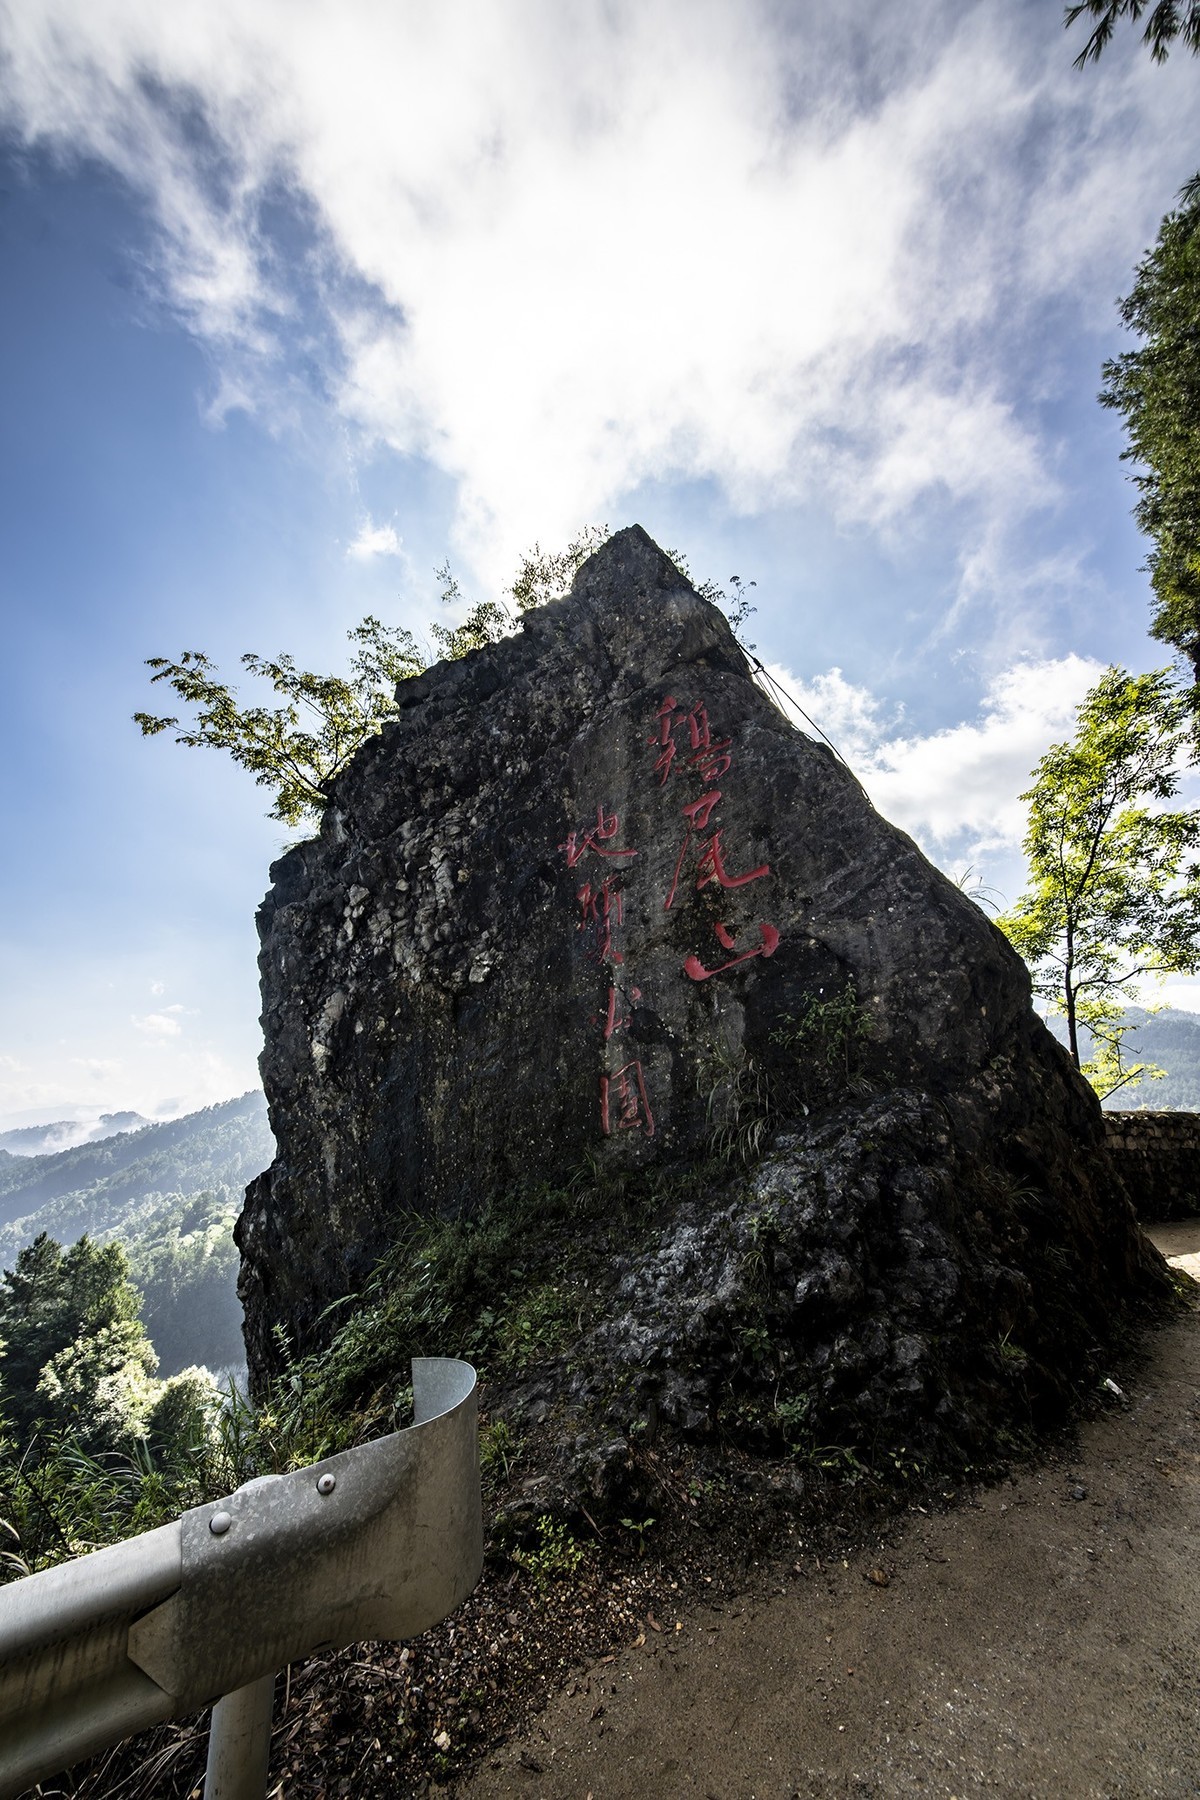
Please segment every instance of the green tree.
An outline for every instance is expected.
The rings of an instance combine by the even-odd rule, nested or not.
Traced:
[[[298,669],[290,654],[271,660],[249,652],[240,659],[250,674],[268,680],[284,705],[240,707],[233,689],[217,679],[212,661],[200,651],[184,651],[178,663],[162,657],[147,658],[154,682],[165,681],[183,701],[197,708],[195,723],[181,729],[179,718],[139,712],[133,716],[147,737],[175,728],[177,743],[223,749],[276,794],[269,816],[293,826],[307,816],[321,816],[330,784],[366,738],[374,734],[394,712],[396,683],[422,671],[423,663],[411,634],[369,615],[347,635],[355,646],[349,677],[322,675]]]
[[[429,629],[445,660],[456,660],[509,634],[515,623],[515,616],[564,596],[583,562],[608,539],[608,526],[587,526],[561,551],[544,551],[538,543],[523,557],[516,576],[506,591],[514,606],[510,608],[503,598],[499,601],[485,600],[471,605],[461,626],[454,629],[434,622]],[[434,572],[443,583],[441,602],[446,605],[462,604],[464,597],[448,562]]]
[[[1200,966],[1200,865],[1188,858],[1200,844],[1200,812],[1166,807],[1176,797],[1188,736],[1188,704],[1166,669],[1135,677],[1111,667],[1081,702],[1074,739],[1051,747],[1034,770],[1025,847],[1030,869],[1029,889],[998,923],[1031,968],[1034,990],[1066,1018],[1070,1055],[1103,1096],[1145,1074],[1145,1065],[1126,1066],[1121,1055],[1126,997],[1139,981],[1151,973],[1195,973]],[[1093,1056],[1081,1063],[1080,1026],[1093,1036]]]
[[[48,1360],[37,1383],[37,1398],[47,1424],[90,1451],[125,1450],[145,1436],[148,1418],[160,1387],[152,1378],[159,1360],[139,1320],[125,1318],[83,1332]]]
[[[18,1255],[14,1268],[0,1277],[0,1385],[6,1417],[19,1435],[26,1435],[39,1423],[71,1429],[89,1442],[98,1442],[115,1423],[125,1394],[129,1402],[128,1425],[136,1436],[144,1382],[158,1362],[138,1318],[139,1295],[130,1281],[126,1255],[120,1244],[96,1245],[85,1235],[65,1251],[44,1233]],[[119,1435],[130,1435],[123,1423]]]
[[[1133,477],[1140,494],[1134,517],[1154,543],[1147,563],[1157,604],[1151,628],[1153,635],[1174,647],[1191,662],[1196,698],[1200,698],[1200,180],[1186,188],[1184,205],[1164,218],[1156,244],[1139,267],[1134,288],[1121,307],[1123,320],[1141,339],[1140,347],[1105,363],[1101,402],[1123,414],[1129,445],[1122,455],[1145,470]]]
[[[223,749],[275,795],[268,815],[292,826],[321,817],[333,779],[344,769],[362,743],[394,715],[396,685],[425,668],[412,634],[368,616],[347,635],[356,646],[349,677],[323,676],[298,669],[288,654],[271,660],[249,652],[240,659],[250,674],[270,681],[283,706],[240,706],[234,689],[219,680],[213,663],[200,651],[184,651],[177,662],[160,656],[147,659],[154,682],[165,681],[183,701],[197,710],[194,722],[181,728],[179,717],[138,712],[133,718],[147,737],[173,728],[177,743]],[[543,552],[538,545],[523,560],[509,592],[518,614],[564,593],[584,560],[607,538],[607,527],[587,527],[563,552]],[[445,659],[455,660],[509,633],[515,624],[514,612],[503,602],[486,600],[472,605],[457,629],[436,623],[429,628]],[[452,606],[464,598],[448,564],[436,572],[443,583],[442,602]]]
[[[147,1440],[151,1450],[169,1463],[192,1463],[211,1453],[214,1425],[221,1410],[221,1392],[207,1367],[190,1366],[163,1382],[155,1384],[145,1422]]]
[[[1074,63],[1078,68],[1098,59],[1110,41],[1117,21],[1125,17],[1135,24],[1148,12],[1149,16],[1142,36],[1156,62],[1166,61],[1172,44],[1179,38],[1194,53],[1200,53],[1200,0],[1134,0],[1081,0],[1065,7],[1064,24],[1068,28],[1079,18],[1086,15],[1097,21],[1090,37]]]

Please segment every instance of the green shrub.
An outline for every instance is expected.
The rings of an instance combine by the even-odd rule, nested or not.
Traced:
[[[574,1579],[584,1562],[586,1551],[570,1534],[562,1523],[556,1523],[547,1515],[541,1515],[537,1522],[538,1547],[532,1550],[518,1549],[513,1552],[513,1560],[531,1576],[540,1594],[545,1594],[556,1585]]]

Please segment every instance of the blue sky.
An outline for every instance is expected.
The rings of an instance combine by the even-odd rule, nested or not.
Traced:
[[[970,865],[1011,899],[1021,885],[1019,789],[1102,665],[1157,666],[1118,421],[1095,403],[1102,360],[1126,347],[1115,305],[1183,181],[1200,165],[1200,62],[1181,53],[1156,68],[1128,31],[1085,73],[1053,0],[816,5],[488,0],[438,7],[371,0],[180,0],[168,9],[140,0],[0,0],[0,335],[4,404],[0,422],[0,767],[5,853],[0,863],[0,1125],[126,1105],[166,1115],[252,1086],[258,1045],[254,912],[286,832],[266,819],[264,793],[216,755],[142,740],[129,715],[154,703],[143,658],[202,647],[231,675],[244,649],[338,667],[347,630],[369,609],[420,631],[439,613],[434,568],[448,557],[469,595],[496,592],[534,540],[556,547],[587,522],[641,522],[703,577],[756,580],[751,636],[861,773],[878,804],[951,871]],[[1171,987],[1177,1003],[1200,1006],[1195,982]]]

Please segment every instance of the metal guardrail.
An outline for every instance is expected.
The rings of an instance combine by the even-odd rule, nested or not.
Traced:
[[[414,1423],[410,1428],[286,1475],[265,1477],[183,1515],[179,1521],[0,1588],[0,1800],[13,1800],[32,1784],[132,1734],[214,1703],[204,1800],[260,1800],[265,1791],[274,1675],[280,1667],[319,1648],[417,1635],[447,1615],[474,1589],[483,1565],[475,1371],[457,1359],[413,1359]]]

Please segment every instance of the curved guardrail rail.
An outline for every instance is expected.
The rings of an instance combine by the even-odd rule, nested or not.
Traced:
[[[483,1564],[475,1371],[458,1359],[413,1359],[414,1425],[296,1472],[253,1480],[225,1499],[193,1509],[176,1522],[0,1588],[0,1800],[12,1800],[35,1782],[142,1729],[214,1703],[205,1800],[257,1800],[265,1791],[273,1679],[278,1668],[319,1648],[416,1635],[450,1613],[475,1587]]]

